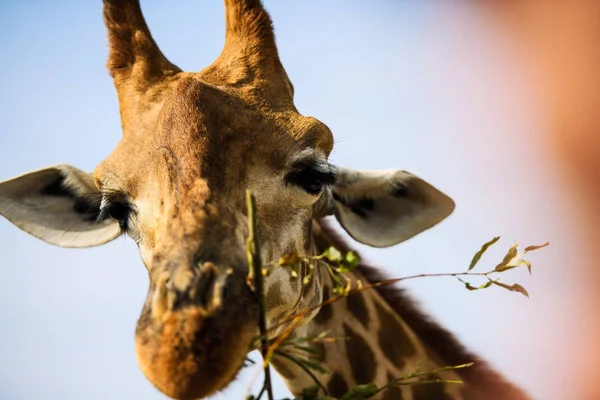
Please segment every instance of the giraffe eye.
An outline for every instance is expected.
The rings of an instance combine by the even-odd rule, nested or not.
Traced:
[[[130,213],[130,209],[128,205],[119,203],[115,203],[110,205],[109,209],[107,210],[107,214],[113,219],[120,222],[126,221]]]
[[[131,204],[124,199],[124,197],[111,195],[109,196],[103,196],[101,203],[98,219],[100,221],[110,218],[118,222],[123,232],[126,232],[128,228],[128,223],[132,210]]]
[[[310,194],[315,196],[320,194],[325,186],[335,184],[335,175],[330,172],[326,172],[319,170],[311,166],[301,170],[289,173],[286,177],[287,183],[295,185],[301,188]]]

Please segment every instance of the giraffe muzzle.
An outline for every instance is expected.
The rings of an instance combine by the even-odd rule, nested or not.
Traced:
[[[204,398],[225,387],[231,382],[241,367],[257,332],[257,309],[253,296],[245,282],[245,274],[236,273],[235,269],[221,268],[207,261],[196,269],[178,268],[163,272],[155,281],[154,289],[138,322],[136,333],[136,351],[139,365],[146,376],[158,389],[171,398],[185,400]]]

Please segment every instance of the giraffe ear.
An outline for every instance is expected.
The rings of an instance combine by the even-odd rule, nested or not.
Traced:
[[[68,165],[59,165],[28,173],[0,183],[0,214],[22,230],[46,242],[63,247],[89,247],[103,244],[119,236],[121,232],[118,222],[109,219],[102,221],[96,220],[99,214],[101,198],[90,174]]]
[[[341,225],[356,241],[375,247],[388,247],[406,240],[436,225],[452,213],[455,205],[453,200],[428,183],[414,175],[402,170],[372,171],[358,171],[345,169],[329,165],[337,178],[336,184],[325,192],[319,203],[320,214],[334,214]]]

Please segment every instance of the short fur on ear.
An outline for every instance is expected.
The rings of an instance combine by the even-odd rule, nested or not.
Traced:
[[[110,241],[119,236],[121,232],[118,222],[111,220],[97,221],[101,201],[99,192],[90,174],[68,165],[58,165],[28,173],[0,183],[0,214],[21,229],[46,242],[63,247],[88,247],[100,245]]]
[[[423,180],[408,172],[401,170],[373,171],[358,171],[340,168],[330,165],[330,169],[335,173],[337,181],[335,185],[325,191],[315,208],[315,216],[321,216],[334,214],[339,222],[349,235],[359,242],[375,247],[388,247],[406,240],[436,225],[452,213],[455,207],[453,200]]]

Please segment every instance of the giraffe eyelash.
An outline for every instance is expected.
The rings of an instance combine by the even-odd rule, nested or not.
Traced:
[[[116,191],[102,191],[100,203],[99,212],[97,219],[99,221],[103,221],[110,218],[118,222],[123,233],[127,232],[129,219],[133,210],[133,206],[127,199],[124,193]]]
[[[330,186],[334,184],[336,180],[335,176],[332,172],[319,170],[314,166],[310,166],[301,170],[288,173],[286,176],[286,183],[296,185],[312,195],[316,195],[320,194],[325,186]]]

